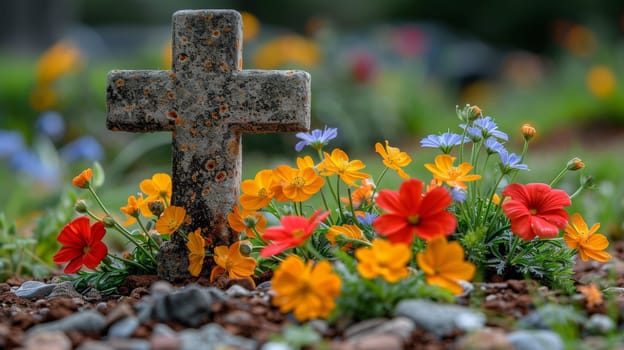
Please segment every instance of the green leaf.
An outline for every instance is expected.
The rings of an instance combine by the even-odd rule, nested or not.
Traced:
[[[93,167],[93,173],[92,184],[94,188],[97,188],[102,186],[105,180],[105,172],[103,168],[99,162],[94,162]]]

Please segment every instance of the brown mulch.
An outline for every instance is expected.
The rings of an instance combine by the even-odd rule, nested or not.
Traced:
[[[94,302],[88,302],[81,299],[61,298],[49,300],[42,299],[33,301],[18,297],[10,289],[22,284],[26,279],[12,278],[4,283],[0,283],[0,349],[10,349],[19,348],[24,343],[26,331],[37,324],[57,320],[87,309],[95,310],[106,316],[121,304],[126,304],[132,308],[141,298],[150,293],[150,286],[157,280],[157,276],[131,276],[119,290],[119,295]],[[531,312],[536,306],[536,301],[548,301],[560,303],[574,303],[581,307],[585,307],[588,314],[607,312],[604,304],[588,308],[581,297],[572,298],[540,286],[535,281],[515,280],[506,280],[486,283],[475,283],[475,289],[468,298],[459,299],[458,303],[479,309],[487,315],[487,326],[509,331],[513,329],[514,322]],[[268,341],[271,335],[279,333],[287,325],[293,323],[288,317],[282,314],[264,298],[253,295],[215,303],[212,307],[213,314],[208,322],[217,323],[233,334],[255,339],[261,343]],[[611,271],[605,271],[602,264],[579,262],[576,267],[575,280],[583,282],[599,279],[606,282],[608,274],[615,275],[615,280],[610,280],[609,287],[624,287],[624,242],[616,242],[613,247],[614,261]],[[412,335],[413,344],[407,348],[432,350],[449,348],[462,334],[460,332],[443,338],[439,338],[416,329]],[[88,340],[100,340],[101,334],[68,334],[74,349]],[[155,322],[141,324],[131,337],[149,339]],[[224,290],[234,282],[221,280],[217,282],[217,286]],[[332,337],[340,337],[341,329],[329,329],[328,334]],[[180,324],[167,323],[174,330],[178,331],[187,328]],[[199,279],[191,282],[209,286],[208,280]],[[621,308],[624,304],[624,297],[620,296],[617,301]]]

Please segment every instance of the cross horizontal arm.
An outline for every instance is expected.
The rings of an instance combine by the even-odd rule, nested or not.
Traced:
[[[172,101],[175,97],[175,91],[173,87],[173,73],[169,71],[131,71],[115,70],[108,73],[107,90],[107,129],[114,130],[141,132],[148,132],[173,130],[177,116],[171,112]]]
[[[239,129],[246,133],[288,132],[303,131],[308,130],[310,125],[310,75],[303,71],[277,71],[255,70],[244,70],[235,72],[232,80],[230,105],[231,117],[228,122],[235,129]]]

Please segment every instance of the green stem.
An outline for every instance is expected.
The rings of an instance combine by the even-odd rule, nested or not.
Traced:
[[[134,261],[127,259],[119,257],[113,254],[108,254],[108,256],[114,259],[122,262],[128,265],[131,265],[140,269],[144,271],[148,271],[149,269],[146,268],[142,265]]]
[[[107,215],[112,217],[111,213],[103,203],[89,182],[88,185],[88,189],[93,198],[95,199],[98,204]]]
[[[567,165],[566,167],[564,167],[550,183],[550,186],[553,187],[568,171]]]

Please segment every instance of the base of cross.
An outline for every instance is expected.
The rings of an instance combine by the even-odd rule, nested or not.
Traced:
[[[173,282],[186,280],[192,278],[188,270],[189,262],[187,249],[185,245],[172,241],[168,241],[161,244],[157,257],[158,262],[157,273],[160,279]]]

